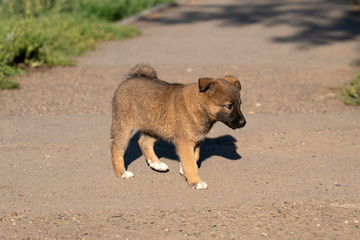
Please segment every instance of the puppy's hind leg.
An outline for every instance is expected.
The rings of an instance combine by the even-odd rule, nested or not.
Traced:
[[[140,137],[138,142],[141,150],[149,166],[153,169],[157,171],[164,172],[168,171],[168,166],[164,163],[159,160],[154,151],[154,145],[157,140],[157,139],[149,135],[142,133]]]
[[[115,129],[113,125],[112,132],[112,136],[113,140],[111,144],[112,162],[115,173],[117,177],[128,178],[130,178],[134,176],[133,172],[127,171],[126,172],[124,161],[124,155],[125,151],[133,132],[133,128],[122,128],[118,125]]]

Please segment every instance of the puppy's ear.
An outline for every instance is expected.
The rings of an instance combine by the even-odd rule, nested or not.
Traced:
[[[241,86],[240,81],[235,78],[235,77],[231,75],[227,75],[222,79],[224,79],[229,82],[239,91],[241,90]]]
[[[201,92],[205,92],[212,88],[212,87],[216,82],[216,80],[212,78],[200,78],[198,81],[199,91]]]

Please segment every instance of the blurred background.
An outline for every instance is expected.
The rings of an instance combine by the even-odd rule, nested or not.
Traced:
[[[139,31],[135,28],[114,26],[112,22],[125,18],[155,5],[172,1],[170,0],[79,0],[75,1],[69,0],[0,0],[0,89],[9,89],[18,88],[19,84],[13,80],[12,75],[24,73],[23,69],[27,67],[51,66],[55,65],[66,66],[74,64],[72,56],[80,55],[87,50],[94,49],[97,42],[106,40],[119,39],[126,37],[132,37],[138,35]]]

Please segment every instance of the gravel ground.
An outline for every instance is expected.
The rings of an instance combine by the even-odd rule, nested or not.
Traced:
[[[54,214],[24,215],[14,213],[10,216],[4,217],[1,221],[5,231],[1,233],[5,235],[10,239],[36,239],[40,238],[55,239],[69,238],[86,239],[205,239],[282,239],[286,238],[293,239],[345,239],[342,237],[347,235],[347,239],[358,239],[360,235],[360,204],[356,209],[350,208],[346,205],[335,206],[330,204],[321,204],[294,202],[284,202],[279,204],[265,205],[260,204],[235,206],[231,208],[218,207],[214,208],[209,207],[205,208],[182,209],[166,211],[160,210],[147,210],[136,212],[104,211],[87,213],[63,212]],[[34,232],[34,228],[39,230]]]

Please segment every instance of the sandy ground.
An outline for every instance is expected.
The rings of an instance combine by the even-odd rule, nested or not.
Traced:
[[[277,1],[194,0],[135,22],[143,34],[138,38],[106,43],[78,59],[77,67],[61,68],[33,72],[17,78],[22,87],[19,91],[0,91],[0,150],[0,239],[360,239],[360,155],[359,140],[360,112],[358,107],[345,106],[332,88],[351,82],[360,59],[360,16],[344,1]],[[178,171],[178,160],[174,146],[170,143],[159,141],[156,146],[156,153],[171,169],[166,173],[158,173],[148,168],[137,144],[138,134],[131,140],[126,156],[128,167],[136,176],[132,179],[123,180],[115,178],[110,161],[109,138],[111,118],[111,98],[123,75],[137,62],[150,62],[158,71],[160,78],[172,82],[192,83],[200,77],[215,77],[227,74],[237,75],[242,84],[243,108],[248,123],[244,129],[234,131],[219,122],[210,132],[201,149],[200,174],[210,187],[205,191],[193,191]]]

